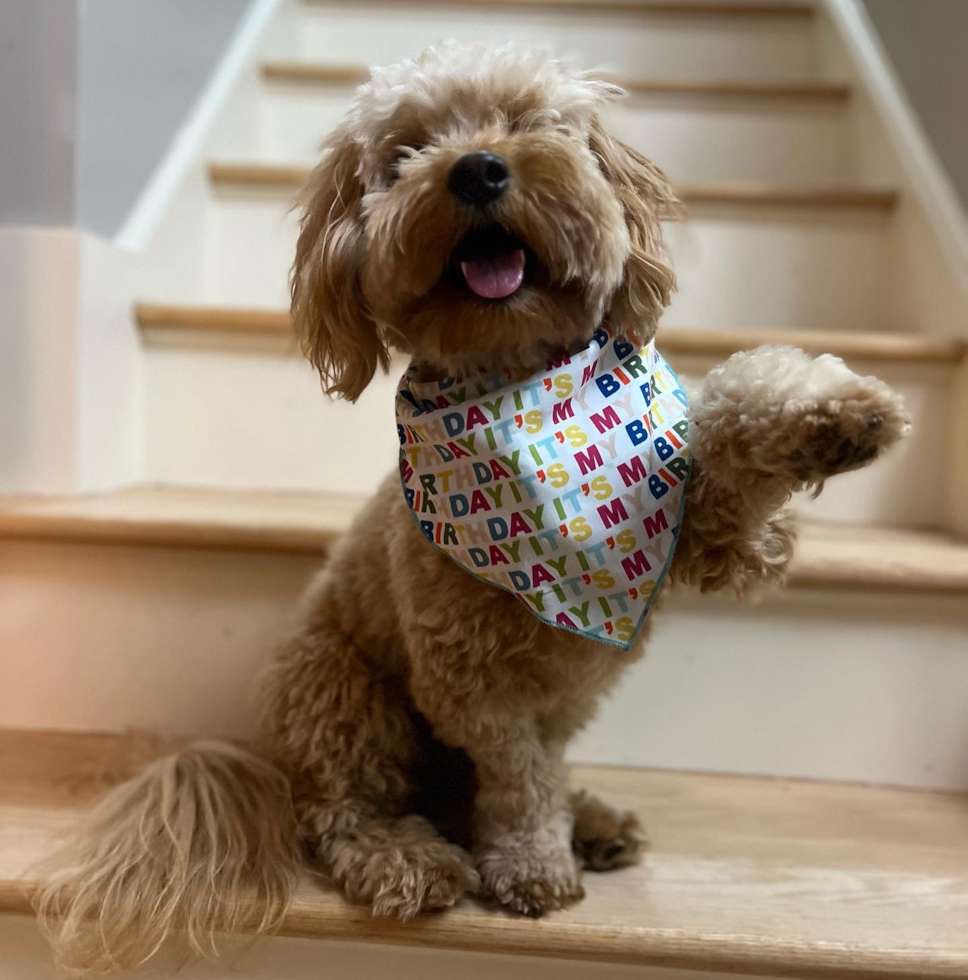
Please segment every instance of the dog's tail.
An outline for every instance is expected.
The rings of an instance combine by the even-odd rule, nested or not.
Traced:
[[[116,788],[96,806],[52,863],[38,898],[38,911],[62,968],[77,973],[128,971],[150,959],[168,940],[208,957],[216,956],[215,936],[220,932],[263,932],[278,927],[287,908],[298,863],[298,840],[287,778],[269,763],[231,744],[201,742],[151,764],[139,775]]]

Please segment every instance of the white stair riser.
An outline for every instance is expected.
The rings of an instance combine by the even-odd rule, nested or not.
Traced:
[[[809,328],[888,331],[909,329],[886,300],[885,256],[891,241],[890,218],[880,214],[844,213],[831,209],[788,210],[769,208],[695,206],[687,209],[687,223],[667,226],[666,239],[679,286],[664,320],[667,324],[713,327]]]
[[[147,360],[146,466],[148,482],[237,488],[296,489],[357,493],[371,493],[396,462],[398,447],[393,419],[395,386],[404,364],[395,360],[389,376],[378,375],[356,405],[324,398],[314,371],[297,355],[212,349],[150,349]],[[944,480],[913,477],[936,472],[943,457],[947,431],[943,424],[950,371],[940,367],[904,368],[856,364],[861,373],[878,373],[899,389],[915,419],[915,433],[876,464],[860,472],[833,479],[819,499],[797,498],[799,510],[817,519],[924,527],[937,525],[943,511]],[[712,363],[671,357],[684,376],[700,376]]]
[[[906,329],[886,300],[886,254],[890,241],[889,218],[878,214],[841,213],[830,209],[802,212],[764,208],[724,208],[694,206],[687,224],[666,226],[670,254],[679,279],[679,290],[665,319],[669,324],[714,327],[797,327],[856,330]],[[284,211],[293,195],[273,189],[221,188],[214,191],[208,211],[208,300],[219,304],[268,307],[288,305],[288,271],[295,252],[297,217]],[[150,298],[172,302],[171,295]]]
[[[350,4],[312,3],[298,12],[298,42],[292,55],[301,59],[378,66],[417,56],[428,45],[451,39],[474,43],[502,44],[510,40],[522,40],[550,47],[582,68],[607,70],[616,74],[731,79],[737,78],[808,79],[817,67],[815,40],[809,20],[630,13],[626,14],[529,10],[504,6],[490,8],[481,4],[447,7],[361,2]]]
[[[806,106],[793,102],[766,103],[756,100],[636,96],[607,109],[603,116],[609,131],[647,155],[675,180],[745,180],[808,186],[850,182],[854,175],[846,126],[847,115],[838,106]],[[351,88],[274,83],[266,84],[259,101],[258,130],[241,133],[235,143],[217,149],[228,158],[315,163],[323,137],[340,122],[350,102]]]
[[[716,598],[674,598],[658,614],[647,657],[631,669],[602,708],[599,719],[575,742],[571,756],[580,761],[967,788],[963,693],[968,685],[968,661],[963,652],[968,609],[962,599],[795,591],[747,607]],[[119,730],[129,727],[243,736],[255,729],[251,693],[279,630],[291,614],[301,585],[317,564],[311,557],[81,545],[5,544],[0,597],[0,646],[4,651],[4,682],[0,689],[0,724],[16,727]]]

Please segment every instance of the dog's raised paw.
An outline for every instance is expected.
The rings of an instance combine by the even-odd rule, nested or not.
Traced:
[[[804,412],[798,422],[800,444],[790,457],[790,464],[799,480],[815,481],[863,467],[905,434],[911,425],[902,403],[888,404],[877,396],[878,392],[872,391],[869,396],[821,404]]]
[[[803,357],[801,364],[794,361],[786,398],[765,446],[764,456],[784,461],[783,468],[800,483],[820,483],[828,477],[864,467],[910,431],[910,417],[899,395],[878,378],[857,375],[838,359],[825,355],[814,359]]]

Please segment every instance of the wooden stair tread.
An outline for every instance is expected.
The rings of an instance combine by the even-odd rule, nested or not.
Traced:
[[[700,205],[805,208],[829,208],[859,210],[890,211],[896,206],[898,195],[894,189],[855,187],[790,187],[749,182],[688,182],[675,184],[676,193],[686,205]],[[311,168],[301,165],[258,163],[213,162],[208,165],[209,178],[215,185],[238,185],[286,190],[298,190],[307,182]]]
[[[536,921],[492,911],[467,900],[448,912],[402,925],[350,906],[322,883],[303,879],[281,932],[336,941],[360,941],[790,977],[840,978],[965,977],[968,965],[968,795],[803,781],[598,767],[574,767],[572,782],[642,816],[652,843],[643,866],[602,875],[585,874],[586,899],[573,908]],[[120,736],[0,730],[0,913],[29,914],[35,880],[30,868],[51,853],[55,835],[72,824],[87,802],[154,753]]]
[[[191,548],[320,553],[344,531],[366,498],[307,492],[269,491],[229,491],[182,488],[138,487],[107,493],[68,497],[0,498],[0,538]]]
[[[321,553],[343,532],[365,501],[365,497],[311,492],[254,491],[145,487],[71,498],[0,497],[0,539],[200,549],[233,549],[260,552]],[[799,547],[790,572],[789,585],[802,587],[942,593],[968,593],[968,545],[938,533],[882,527],[803,522]]]
[[[675,185],[676,192],[686,205],[723,205],[801,208],[827,208],[884,211],[894,210],[899,195],[892,189],[853,187],[788,187],[740,182],[706,182]]]
[[[134,314],[137,324],[143,329],[159,327],[198,331],[294,336],[288,311],[280,310],[170,304],[144,302],[135,304]]]
[[[551,13],[624,13],[669,15],[808,19],[814,14],[813,4],[798,2],[752,2],[748,0],[410,0],[416,6],[485,6],[493,8],[518,8],[545,11]],[[382,0],[389,5],[396,0]],[[311,5],[315,0],[304,0]]]
[[[242,184],[266,186],[299,188],[305,183],[310,172],[310,168],[302,165],[228,163],[211,163],[208,168],[209,178],[213,183]]]
[[[967,348],[964,342],[897,333],[823,331],[811,329],[753,329],[660,327],[659,344],[664,354],[726,357],[733,353],[765,344],[786,344],[801,348],[810,354],[833,353],[845,359],[859,359],[887,363],[956,365],[963,360]],[[278,310],[152,303],[137,303],[134,309],[135,320],[142,329],[149,331],[155,328],[177,331],[250,336],[276,337],[290,339],[294,337],[288,311]],[[291,349],[297,353],[298,347],[293,342]]]
[[[788,82],[760,80],[733,80],[713,81],[694,79],[650,78],[609,75],[605,77],[634,94],[764,99],[787,100],[791,99],[821,102],[843,102],[850,96],[850,88],[847,84],[816,82]],[[369,80],[369,70],[363,65],[290,61],[264,62],[261,69],[264,78],[274,81],[337,85],[358,84]]]

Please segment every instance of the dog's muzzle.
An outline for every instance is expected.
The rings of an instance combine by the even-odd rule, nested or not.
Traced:
[[[499,156],[487,151],[474,151],[459,158],[451,169],[448,179],[448,188],[457,199],[467,204],[477,207],[483,207],[493,202],[503,194],[509,182],[509,170],[506,162]]]

